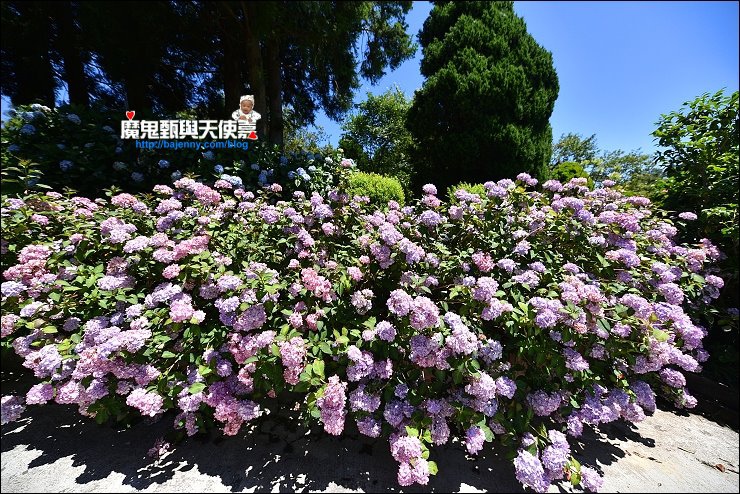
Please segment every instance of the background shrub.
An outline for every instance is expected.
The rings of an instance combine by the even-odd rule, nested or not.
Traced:
[[[486,197],[486,191],[483,184],[473,184],[462,182],[456,185],[448,187],[447,192],[447,197],[451,204],[459,204],[460,200],[455,196],[455,192],[462,189],[469,193],[478,195],[482,199]]]
[[[592,188],[594,184],[593,180],[581,164],[577,162],[562,162],[551,168],[549,173],[551,178],[563,182],[567,182],[574,178],[586,178],[588,181],[588,186]]]
[[[349,176],[347,191],[350,196],[358,195],[363,196],[368,196],[373,204],[377,206],[382,206],[386,205],[388,201],[393,200],[403,205],[405,199],[402,186],[396,177],[389,177],[374,173],[358,172]]]

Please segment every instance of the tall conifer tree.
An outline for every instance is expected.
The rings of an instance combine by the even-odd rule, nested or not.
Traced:
[[[422,183],[432,181],[444,191],[447,186],[463,181],[472,183],[515,176],[519,172],[525,171],[537,176],[546,169],[550,156],[552,133],[549,121],[560,88],[551,53],[541,47],[527,31],[524,21],[514,13],[513,2],[436,2],[418,37],[424,51],[420,71],[427,79],[416,95],[406,121],[416,143],[415,161],[418,180]]]

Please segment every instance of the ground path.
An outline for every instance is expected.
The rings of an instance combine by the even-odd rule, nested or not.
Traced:
[[[307,430],[281,414],[263,419],[253,429],[228,438],[216,434],[200,440],[190,438],[155,463],[145,455],[158,437],[172,429],[171,416],[154,423],[140,423],[127,430],[120,431],[109,425],[99,426],[93,421],[79,415],[75,406],[54,405],[29,407],[20,421],[2,426],[1,489],[5,492],[285,492],[299,491],[344,492],[523,492],[513,473],[513,467],[498,453],[489,451],[474,461],[468,461],[459,444],[433,449],[431,458],[438,462],[440,474],[427,485],[401,489],[396,482],[396,463],[390,455],[387,441],[378,441],[359,435],[354,427],[347,427],[348,434],[339,438],[329,436],[318,428]],[[597,465],[605,475],[603,492],[738,492],[738,432],[698,415],[659,410],[636,426],[621,422],[605,426],[600,434],[585,432],[581,445],[574,446],[577,457],[585,464]],[[7,394],[9,385],[3,383],[3,394]],[[551,492],[561,492],[561,488],[553,487]]]

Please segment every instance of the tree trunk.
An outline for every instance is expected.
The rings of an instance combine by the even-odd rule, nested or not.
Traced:
[[[268,139],[271,144],[278,145],[281,151],[284,149],[283,135],[282,94],[281,61],[279,41],[273,38],[267,40],[266,51],[267,86],[269,101],[269,132]]]
[[[88,81],[84,71],[84,67],[79,39],[79,34],[73,18],[73,3],[68,1],[53,4],[56,8],[56,16],[58,20],[58,50],[62,57],[64,68],[64,78],[67,83],[70,103],[89,107]]]
[[[223,60],[222,70],[224,95],[224,107],[222,113],[223,118],[230,119],[233,111],[239,107],[239,99],[242,89],[241,59],[238,46],[239,40],[243,40],[243,24],[235,17],[236,13],[223,2],[217,2],[218,11],[217,11]]]
[[[244,24],[245,26],[246,56],[248,75],[248,81],[255,100],[254,110],[261,114],[262,118],[258,121],[257,128],[258,135],[265,136],[269,133],[270,123],[270,117],[267,110],[265,84],[265,76],[263,68],[263,63],[255,12],[256,7],[253,2],[242,2],[245,16]]]
[[[50,46],[51,23],[49,18],[47,2],[20,2],[16,4],[21,14],[21,19],[28,19],[29,32],[22,35],[25,39],[22,52],[18,56],[17,65],[15,69],[17,80],[17,91],[12,100],[13,105],[40,103],[51,107],[55,107],[55,85],[54,74],[49,52]]]
[[[134,71],[124,80],[124,85],[126,93],[127,103],[127,110],[132,110],[141,112],[142,117],[152,111],[153,111],[146,95],[146,87],[144,79],[141,76],[138,71]]]

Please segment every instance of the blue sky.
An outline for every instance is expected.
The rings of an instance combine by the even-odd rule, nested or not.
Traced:
[[[573,132],[588,136],[596,133],[598,146],[604,150],[641,150],[649,154],[656,149],[651,134],[660,115],[678,110],[684,102],[707,92],[713,93],[726,86],[726,93],[738,90],[739,31],[737,2],[514,2],[515,12],[525,20],[529,32],[539,44],[552,53],[559,79],[560,91],[551,120],[555,141],[564,133]],[[420,48],[415,57],[385,76],[375,87],[365,83],[356,96],[355,102],[363,101],[367,92],[380,94],[397,83],[409,98],[424,82],[419,70],[421,52]],[[415,2],[407,18],[410,33],[418,33],[431,8],[430,2]],[[317,121],[331,137],[329,142],[336,144],[341,134],[340,124],[331,121],[323,115]]]
[[[560,84],[560,91],[551,120],[554,139],[567,132],[581,133],[584,137],[596,134],[599,147],[605,150],[640,150],[650,154],[656,149],[651,134],[660,115],[679,109],[683,103],[705,92],[712,93],[724,87],[727,92],[738,90],[739,52],[738,2],[515,2],[515,12],[525,20],[528,30],[541,45],[552,53]],[[409,98],[424,83],[419,68],[422,53],[420,48],[415,56],[381,79],[375,87],[366,82],[356,94],[355,103],[365,99],[367,91],[377,95],[397,84]],[[430,2],[415,2],[407,18],[410,33],[416,36],[431,9]],[[340,123],[332,122],[322,112],[316,120],[329,136],[329,142],[336,145],[341,134]],[[3,118],[8,107],[7,99],[3,98]]]

